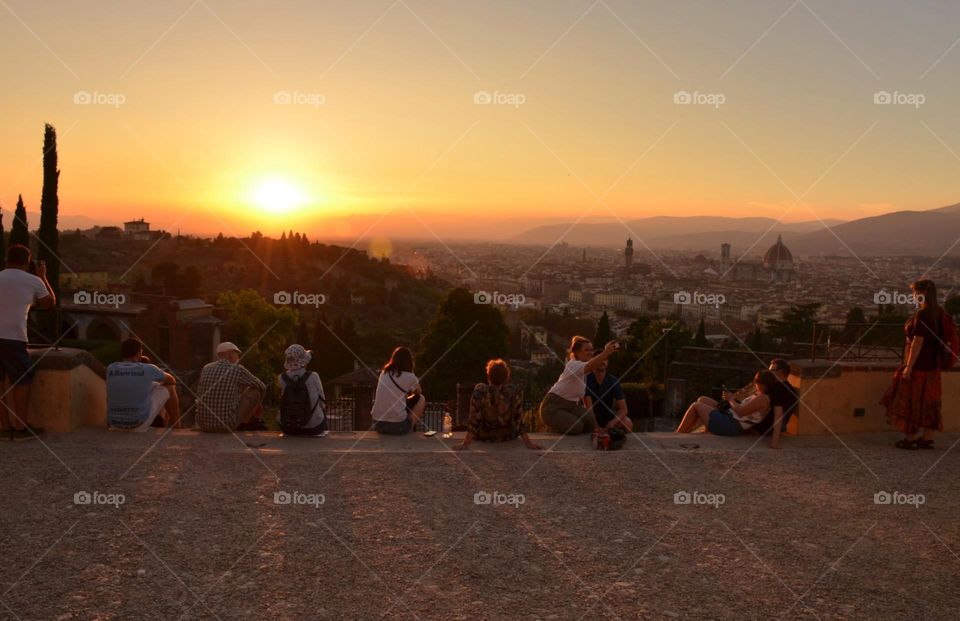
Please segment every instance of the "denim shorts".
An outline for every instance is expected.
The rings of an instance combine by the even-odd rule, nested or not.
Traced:
[[[731,416],[718,410],[712,410],[709,415],[707,429],[713,435],[728,436],[735,436],[742,435],[744,431],[740,423]]]
[[[28,385],[32,383],[35,373],[27,347],[27,342],[5,339],[0,339],[0,377],[0,381],[8,377],[13,385]]]
[[[410,432],[413,427],[411,418],[408,414],[403,421],[375,421],[374,428],[379,434],[394,435],[404,435]]]

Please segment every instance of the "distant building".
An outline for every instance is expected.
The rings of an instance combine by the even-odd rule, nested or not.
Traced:
[[[625,268],[627,272],[631,271],[633,266],[633,257],[634,253],[633,242],[632,238],[628,237],[626,244],[626,247],[624,251],[625,263]]]
[[[782,236],[778,236],[777,242],[766,251],[761,261],[741,259],[733,263],[730,258],[730,245],[726,243],[721,244],[721,264],[724,273],[730,272],[733,281],[791,283],[796,281],[796,268],[791,252],[782,241]]]
[[[119,227],[113,226],[106,226],[100,228],[97,232],[96,237],[99,239],[120,239],[123,235],[123,231]]]
[[[148,232],[150,229],[150,224],[142,218],[141,219],[129,221],[124,223],[124,233],[130,234],[140,232]]]
[[[557,354],[547,347],[544,346],[539,348],[532,352],[531,357],[531,361],[539,366],[544,366],[558,359]]]

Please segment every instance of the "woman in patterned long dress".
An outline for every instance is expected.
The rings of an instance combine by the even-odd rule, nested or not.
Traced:
[[[943,311],[938,304],[936,286],[931,280],[919,280],[911,286],[921,306],[905,325],[906,345],[903,366],[896,372],[893,382],[881,399],[881,405],[886,406],[888,422],[896,427],[904,434],[904,438],[895,443],[896,447],[909,450],[934,448],[933,433],[943,429],[941,410],[942,391],[940,358],[943,347],[942,331]]]
[[[542,447],[533,442],[520,428],[523,402],[521,391],[515,384],[509,384],[510,370],[506,362],[498,359],[488,361],[486,368],[488,383],[480,383],[476,385],[471,398],[468,425],[468,430],[462,442],[454,447],[461,450],[468,448],[475,439],[485,442],[502,442],[511,440],[519,436],[528,448],[542,451]]]

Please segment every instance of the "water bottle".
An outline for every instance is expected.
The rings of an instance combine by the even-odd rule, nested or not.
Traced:
[[[451,415],[448,413],[444,414],[442,430],[443,428],[442,438],[451,438],[453,434],[453,424]]]

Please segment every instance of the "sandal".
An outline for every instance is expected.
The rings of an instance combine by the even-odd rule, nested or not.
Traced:
[[[934,440],[929,440],[917,439],[916,444],[918,449],[933,449],[935,448],[934,444]]]
[[[910,450],[918,450],[918,444],[916,440],[903,439],[896,442],[895,445],[896,448]]]

